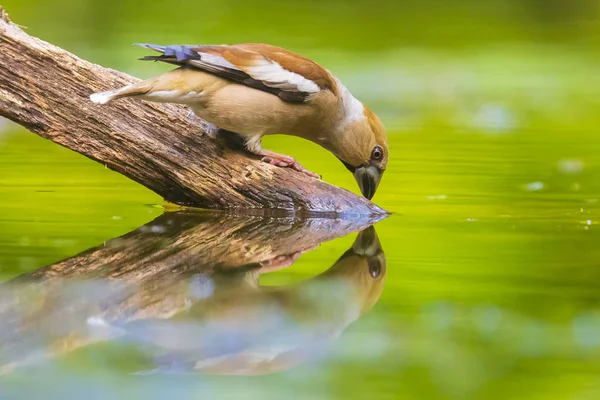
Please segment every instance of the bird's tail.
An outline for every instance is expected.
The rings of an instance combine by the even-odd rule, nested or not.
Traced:
[[[91,94],[89,99],[93,102],[97,104],[106,104],[112,101],[125,97],[138,96],[143,95],[149,92],[152,88],[153,80],[149,80],[138,83],[126,86],[119,89]]]
[[[97,104],[106,104],[115,100],[126,97],[138,96],[146,94],[151,91],[156,79],[151,79],[135,84],[126,86],[119,89],[109,91],[94,93],[90,95],[90,100]],[[164,54],[166,47],[157,45],[136,43],[135,45],[151,49]]]
[[[110,323],[102,317],[98,316],[91,316],[86,321],[89,329],[92,336],[98,339],[108,340],[123,336],[127,333],[126,330],[114,324]]]
[[[163,46],[154,44],[142,43],[136,43],[133,45],[153,50],[162,54],[155,56],[145,56],[139,59],[141,60],[148,61],[161,61],[178,65],[186,64],[190,60],[201,60],[199,53],[192,49],[193,46],[183,45],[173,45]]]
[[[136,46],[147,48],[161,53],[164,53],[166,48],[170,46],[163,46],[154,44],[146,43],[134,43],[135,47]]]

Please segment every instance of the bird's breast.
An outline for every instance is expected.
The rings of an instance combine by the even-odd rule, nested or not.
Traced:
[[[257,135],[286,134],[305,137],[311,135],[318,127],[322,120],[322,110],[310,103],[302,104],[285,102],[276,96],[268,93],[236,84],[230,84],[213,91],[207,89],[198,100],[190,104],[196,114],[221,128],[245,135]]]

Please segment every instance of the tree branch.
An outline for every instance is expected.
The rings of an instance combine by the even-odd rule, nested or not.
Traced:
[[[234,147],[226,140],[214,140],[209,135],[210,125],[201,121],[189,122],[185,107],[124,100],[108,107],[92,104],[88,98],[90,93],[116,88],[138,80],[129,75],[95,65],[51,44],[29,35],[9,20],[0,6],[0,115],[10,119],[43,137],[101,163],[143,185],[175,204],[207,208],[226,209],[281,209],[298,213],[373,214],[385,214],[385,211],[362,197],[288,169],[270,166]]]

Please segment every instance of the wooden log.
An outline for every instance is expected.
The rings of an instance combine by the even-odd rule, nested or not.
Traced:
[[[240,215],[212,211],[186,212],[166,212],[154,220],[121,237],[110,240],[106,244],[22,276],[11,282],[39,280],[46,281],[53,279],[113,279],[125,280],[128,284],[146,281],[150,276],[154,280],[166,279],[170,276],[186,274],[209,273],[215,268],[225,267],[230,268],[261,262],[311,249],[323,242],[331,240],[371,226],[384,217],[367,217],[355,219],[271,217]]]
[[[154,191],[168,201],[181,205],[215,209],[278,209],[302,214],[319,213],[346,214],[387,214],[384,210],[364,198],[292,170],[268,165],[244,151],[231,145],[231,138],[213,139],[210,134],[215,128],[202,120],[190,121],[185,107],[142,102],[129,99],[105,107],[91,103],[88,97],[91,93],[116,88],[139,80],[128,75],[90,63],[58,47],[27,34],[18,26],[10,21],[0,5],[0,115],[10,119],[43,137],[101,163]]]

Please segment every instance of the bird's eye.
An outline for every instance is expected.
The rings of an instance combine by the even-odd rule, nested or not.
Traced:
[[[371,158],[374,160],[381,160],[383,157],[383,149],[379,146],[378,145],[374,147],[371,154]]]
[[[381,264],[379,260],[375,258],[368,260],[369,273],[373,279],[377,279],[381,274],[382,270]]]

